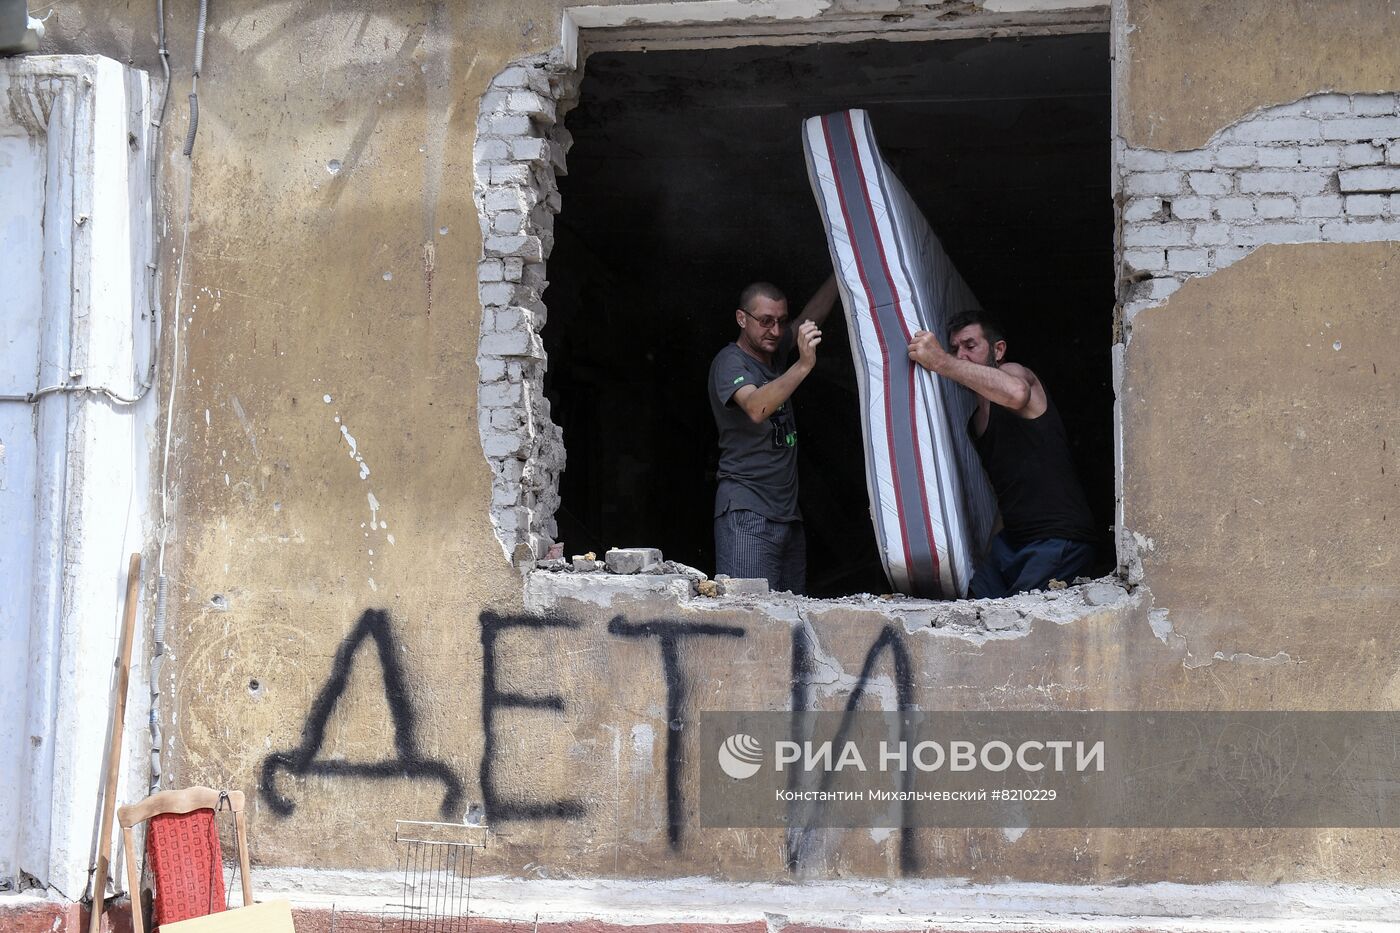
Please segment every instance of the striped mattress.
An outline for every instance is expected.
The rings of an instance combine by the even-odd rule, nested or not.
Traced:
[[[989,539],[996,514],[995,497],[965,427],[977,401],[970,391],[909,361],[906,348],[916,330],[929,330],[942,337],[947,319],[978,304],[904,187],[882,159],[866,111],[850,110],[804,120],[803,139],[810,180],[820,209],[845,308],[860,391],[868,488],[876,537],[889,581],[899,593],[951,599],[965,595],[977,560]]]

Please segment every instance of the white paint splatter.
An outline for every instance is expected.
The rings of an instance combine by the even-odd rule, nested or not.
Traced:
[[[207,427],[211,422],[210,410],[206,408],[204,411],[204,419]]]
[[[323,397],[323,403],[329,404],[333,401],[332,396],[326,393]]]
[[[380,508],[380,504],[371,490],[367,495],[368,504],[371,512],[371,517],[369,526],[372,530],[374,528],[377,520],[376,516],[377,512]]]
[[[377,584],[373,578],[368,578],[368,583],[372,591],[377,592],[378,588]]]
[[[370,467],[365,461],[363,456],[359,453],[356,439],[350,433],[347,425],[341,423],[339,430],[348,447],[349,456],[358,463],[360,480],[366,480],[370,474]],[[338,415],[335,420],[340,421]]]
[[[394,535],[390,534],[386,537],[390,545],[396,545],[396,541]]]

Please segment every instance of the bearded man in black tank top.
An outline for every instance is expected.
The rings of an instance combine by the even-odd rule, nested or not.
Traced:
[[[998,499],[1002,528],[977,566],[968,594],[974,598],[995,598],[1045,587],[1051,579],[1068,581],[1085,572],[1093,561],[1096,534],[1086,498],[1075,473],[1064,428],[1055,406],[1035,373],[1020,364],[1005,361],[1006,345],[1003,332],[984,311],[968,311],[954,317],[948,325],[948,351],[931,332],[917,331],[908,349],[909,358],[929,370],[965,386],[978,396],[978,405],[967,427]]]

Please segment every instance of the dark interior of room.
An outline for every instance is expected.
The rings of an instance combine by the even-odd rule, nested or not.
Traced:
[[[804,162],[798,127],[802,118],[852,107],[867,108],[882,148],[984,307],[1000,316],[1009,330],[1009,358],[1030,366],[1046,384],[1062,414],[1103,539],[1103,571],[1112,563],[1113,473],[1111,366],[1112,228],[1108,36],[1092,35],[596,54],[588,58],[579,104],[565,119],[574,138],[548,270],[547,392],[569,453],[557,523],[568,555],[615,546],[658,545],[667,557],[713,572],[712,512],[718,448],[705,386],[710,360],[735,334],[734,311],[740,289],[754,279],[772,280],[788,293],[793,317],[830,272],[830,259]],[[800,434],[800,480],[809,551],[809,591],[814,597],[890,591],[879,561],[869,511],[856,381],[840,307],[825,326],[817,369],[793,397]]]

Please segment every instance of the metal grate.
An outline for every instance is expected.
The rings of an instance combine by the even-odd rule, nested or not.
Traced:
[[[470,929],[471,888],[476,850],[486,847],[486,827],[396,820],[395,840],[400,846],[400,871],[402,878],[402,899],[399,929],[403,933],[467,933]]]

